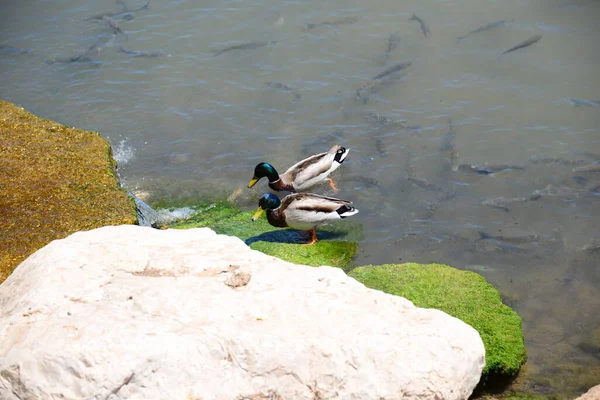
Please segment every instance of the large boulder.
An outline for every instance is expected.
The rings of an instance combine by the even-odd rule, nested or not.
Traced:
[[[240,239],[216,234],[211,229],[163,230],[127,225],[76,233],[64,239],[55,241],[31,255],[0,287],[0,399],[237,399],[241,398],[300,399],[466,399],[472,393],[485,363],[483,344],[477,332],[465,323],[438,310],[418,308],[404,298],[369,289],[336,268],[295,265],[248,248]]]

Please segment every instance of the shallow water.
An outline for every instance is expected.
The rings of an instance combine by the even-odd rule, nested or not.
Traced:
[[[85,20],[96,13],[122,10],[115,2],[48,1],[32,3],[11,0],[3,3],[0,44],[27,51],[0,47],[0,96],[37,114],[70,125],[101,132],[112,142],[124,185],[150,202],[224,196],[246,185],[257,162],[266,160],[283,170],[293,162],[339,143],[351,149],[348,159],[334,177],[341,190],[336,196],[352,200],[361,212],[354,218],[365,225],[356,265],[411,261],[444,263],[483,274],[522,317],[530,360],[514,388],[535,393],[566,395],[580,393],[600,381],[600,348],[593,335],[600,336],[600,250],[594,250],[593,239],[600,239],[600,173],[574,172],[573,168],[600,162],[600,55],[598,51],[600,2],[593,0],[568,0],[307,2],[287,1],[151,2],[149,9],[133,13],[130,20],[114,16],[124,34],[115,35],[106,22]],[[355,93],[362,84],[393,65],[410,60],[412,65],[378,87],[365,104]],[[478,174],[468,166],[489,163],[520,167],[491,174]],[[504,18],[506,25],[472,35],[457,43],[455,39],[482,25]],[[215,56],[213,51],[251,41],[269,43],[256,49],[234,50]],[[256,190],[245,190],[239,201],[250,208],[266,186],[261,181]],[[535,192],[543,195],[533,201],[505,201],[501,208],[481,205],[487,198],[529,199]],[[502,52],[538,33],[544,36],[537,44],[500,56]],[[380,124],[369,113],[405,121],[412,129]],[[355,17],[357,22],[305,29],[307,24]],[[120,49],[165,52],[161,57],[133,57]],[[408,20],[414,12],[428,24],[432,36],[425,38],[418,22]],[[398,32],[400,43],[385,57],[389,36]],[[292,93],[265,84],[278,81],[296,90]],[[480,240],[479,231],[502,238]],[[63,62],[84,54],[90,61]],[[131,9],[145,4],[126,2]],[[332,194],[323,187],[314,191]]]

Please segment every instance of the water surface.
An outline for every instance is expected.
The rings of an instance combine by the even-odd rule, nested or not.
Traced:
[[[600,378],[600,268],[600,250],[594,250],[593,241],[600,239],[600,173],[574,172],[573,168],[600,162],[600,55],[598,51],[600,2],[592,0],[382,1],[151,1],[149,8],[132,14],[133,20],[114,16],[124,34],[116,34],[106,22],[85,19],[101,12],[120,12],[121,6],[111,1],[7,1],[3,5],[0,44],[23,50],[0,49],[0,96],[44,117],[104,134],[114,147],[124,185],[149,201],[225,196],[246,185],[257,162],[268,161],[281,170],[302,158],[341,143],[352,151],[334,178],[342,190],[334,195],[352,200],[361,211],[355,218],[365,226],[356,265],[401,262],[440,262],[483,274],[522,316],[529,359],[515,390],[564,396],[583,392]],[[365,103],[355,95],[360,86],[389,67],[410,60],[412,65],[381,86]],[[468,166],[486,164],[519,166],[492,174],[478,174]],[[265,188],[264,182],[240,196],[241,204],[250,208]],[[542,195],[534,201],[513,201],[501,208],[482,205],[484,200],[530,198],[535,192]],[[539,33],[544,36],[537,44],[498,57],[505,50]],[[457,38],[496,19],[508,23],[456,42]],[[253,49],[229,51],[216,56],[213,51],[253,41],[269,44]],[[120,46],[133,51],[162,51],[163,57],[134,57],[119,50]],[[404,122],[412,128],[377,123],[370,113]],[[418,22],[408,20],[414,12],[428,24],[432,36],[425,38]],[[308,30],[306,25],[347,18],[354,23],[324,25]],[[395,33],[401,40],[387,56],[388,38]],[[298,92],[278,90],[265,82],[282,82]],[[479,231],[501,238],[481,240]],[[145,2],[126,2],[129,8],[141,7]],[[88,61],[65,62],[84,55]],[[325,186],[314,191],[330,194]]]

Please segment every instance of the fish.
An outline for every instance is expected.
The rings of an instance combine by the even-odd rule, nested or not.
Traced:
[[[588,180],[588,179],[585,178],[580,176],[573,176],[571,179],[580,185],[584,185],[587,184]]]
[[[541,34],[536,34],[528,39],[510,48],[502,53],[498,58],[499,58],[503,55],[514,51],[523,48],[530,46],[536,43],[542,39],[543,35]]]
[[[540,239],[538,235],[533,235],[511,236],[502,236],[504,235],[495,236],[487,233],[483,231],[478,231],[479,237],[476,241],[485,240],[495,240],[504,242],[512,244],[523,244],[527,243],[536,242]]]
[[[334,26],[346,24],[351,24],[356,22],[360,19],[357,17],[343,17],[345,18],[336,19],[328,21],[326,21],[318,23],[310,23],[306,24],[306,28],[303,30],[307,31],[323,26]]]
[[[389,57],[390,53],[399,45],[400,41],[400,33],[398,32],[394,32],[389,36],[387,49],[385,54],[386,58]]]
[[[105,16],[101,19],[104,21],[108,24],[108,26],[112,28],[114,33],[117,34],[123,34],[123,32],[118,24],[116,20],[115,21],[112,17],[106,16]]]
[[[136,9],[128,9],[126,5],[121,1],[116,2],[124,7],[122,11],[116,12],[106,12],[97,14],[87,18],[85,20],[89,21],[90,20],[100,20],[106,17],[117,17],[121,16],[125,19],[132,19],[131,13],[141,11],[148,8],[150,1],[149,1],[143,6]]]
[[[570,101],[573,105],[575,107],[580,107],[585,106],[590,107],[594,106],[595,107],[600,106],[600,100],[598,101],[588,100],[572,99],[571,97]]]
[[[503,196],[498,197],[484,200],[480,205],[493,207],[506,212],[510,211],[507,206],[516,203],[530,202],[535,201],[542,197],[542,192],[537,192],[528,197],[507,198]]]
[[[356,92],[358,98],[363,101],[364,104],[366,104],[370,97],[370,95],[375,94],[388,85],[388,80],[391,78],[390,75],[400,71],[410,66],[413,62],[409,61],[403,63],[397,64],[375,76],[373,79],[362,83],[359,88]]]
[[[397,126],[403,128],[408,128],[406,121],[400,120],[395,120],[389,117],[384,114],[381,114],[370,112],[365,115],[366,121],[372,122],[378,124],[382,126]]]
[[[594,164],[590,164],[578,167],[572,169],[573,172],[586,172],[593,173],[600,172],[600,163],[596,163]]]
[[[298,90],[291,87],[283,83],[277,82],[267,82],[266,81],[265,86],[272,88],[290,92],[294,95],[295,99],[298,100],[301,98],[301,94]]]
[[[100,61],[96,61],[89,57],[88,57],[84,54],[80,55],[78,55],[69,57],[59,58],[55,58],[47,60],[46,61],[47,64],[62,63],[89,63],[98,64],[102,63]]]
[[[593,252],[600,250],[600,240],[596,239],[590,239],[590,240],[586,245],[582,246],[580,250],[584,251]]]
[[[480,174],[484,174],[486,175],[491,174],[505,170],[525,170],[524,166],[519,165],[503,164],[491,165],[485,164],[483,165],[472,165],[468,166],[471,170],[476,172]],[[464,165],[458,166],[460,167],[465,166]]]
[[[133,57],[144,57],[148,58],[163,57],[170,57],[171,55],[159,50],[151,51],[138,51],[128,50],[126,49],[122,46],[120,46],[120,51]]]
[[[455,140],[456,136],[451,117],[448,120],[448,131],[444,136],[439,150],[443,153],[447,153],[447,158],[450,164],[452,171],[456,172],[459,168],[458,163],[458,153],[456,149]]]
[[[22,54],[29,53],[32,49],[14,47],[9,45],[0,45],[0,53],[5,54]]]
[[[400,63],[393,66],[382,72],[374,77],[373,80],[379,80],[389,75],[403,70],[407,68],[412,65],[412,61],[408,61],[406,62]]]
[[[419,22],[421,29],[425,37],[427,38],[431,36],[431,33],[429,28],[425,22],[419,17],[415,14],[414,13],[410,19],[409,17],[409,20],[413,20]]]
[[[457,38],[457,43],[458,43],[463,39],[464,39],[473,34],[482,32],[490,30],[503,25],[507,23],[507,21],[505,20],[497,20],[481,26],[478,28],[469,32],[465,35]]]
[[[249,42],[231,46],[225,48],[220,50],[214,50],[213,53],[215,57],[226,52],[237,50],[247,50],[260,48],[268,46],[273,44],[277,44],[277,41],[252,41],[254,42]]]
[[[589,161],[583,160],[575,160],[560,158],[549,157],[545,158],[540,158],[535,156],[529,157],[529,161],[535,164],[556,165],[568,166],[577,165],[583,165],[589,163]]]
[[[584,156],[592,159],[598,161],[600,161],[600,154],[584,151],[578,152],[578,154],[580,154]]]
[[[356,92],[357,97],[365,104],[369,101],[370,95],[374,94],[378,92],[387,86],[385,81],[377,80],[368,80],[370,81],[363,82],[359,88]]]
[[[443,188],[431,183],[425,179],[414,176],[410,175],[412,176],[406,175],[405,179],[417,186],[423,189],[431,192],[446,193],[446,189]]]
[[[487,253],[493,251],[499,250],[503,252],[508,252],[512,253],[525,254],[530,253],[530,250],[521,248],[511,244],[506,244],[499,241],[493,240],[485,240],[476,244],[483,244],[483,247],[481,247],[477,250]]]

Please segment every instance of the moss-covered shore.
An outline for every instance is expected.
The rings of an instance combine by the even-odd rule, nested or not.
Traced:
[[[115,170],[116,164],[112,157],[109,143],[98,134],[65,126],[59,123],[38,117],[11,103],[0,101],[0,213],[0,284],[28,256],[54,239],[63,238],[72,233],[108,225],[135,224],[137,220],[134,202],[120,186]]]

